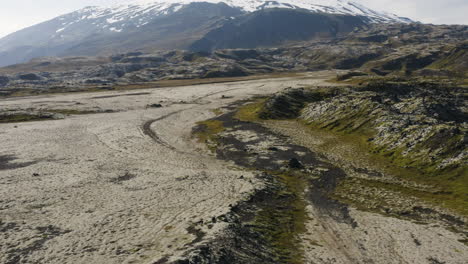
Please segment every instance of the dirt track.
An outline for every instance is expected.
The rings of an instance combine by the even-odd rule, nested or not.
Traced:
[[[117,112],[71,116],[59,120],[4,124],[0,125],[0,138],[2,145],[0,152],[0,226],[1,232],[0,263],[149,263],[168,256],[182,255],[196,236],[187,231],[199,221],[209,221],[212,217],[226,213],[230,204],[234,204],[252,191],[256,184],[252,175],[211,157],[199,150],[200,146],[190,138],[190,132],[196,121],[208,119],[214,115],[211,110],[251,96],[269,94],[285,88],[320,83],[328,75],[317,79],[280,79],[141,90],[141,93],[123,92],[86,93],[9,99],[0,102],[1,109],[41,109],[112,110]],[[206,239],[223,226],[219,223],[210,230],[204,230]],[[146,105],[160,102],[163,108],[147,108]],[[230,97],[221,99],[222,94]]]

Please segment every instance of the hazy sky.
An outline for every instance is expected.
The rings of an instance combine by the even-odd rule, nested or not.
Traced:
[[[86,6],[93,5],[106,4],[116,1],[124,2],[130,0],[0,0],[2,3],[0,11],[0,37],[4,36],[15,31],[75,10]],[[401,16],[405,16],[425,23],[444,24],[468,24],[468,0],[353,0],[376,10],[383,10],[394,13]]]

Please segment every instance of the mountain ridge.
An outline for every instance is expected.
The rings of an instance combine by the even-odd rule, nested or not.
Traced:
[[[273,10],[290,10],[291,17],[283,17],[274,19],[285,19],[282,23],[294,18],[294,12],[308,12],[310,16],[322,17],[326,14],[338,17],[351,16],[361,19],[363,23],[354,23],[349,26],[358,26],[365,23],[411,23],[411,20],[393,15],[375,11],[362,6],[354,2],[341,0],[316,0],[312,1],[300,0],[261,1],[257,0],[204,0],[200,1],[184,0],[140,0],[109,7],[88,7],[66,14],[14,33],[0,39],[0,66],[4,66],[28,61],[33,58],[42,56],[107,55],[144,49],[189,49],[195,42],[205,39],[210,32],[229,24],[234,20],[245,16]],[[266,25],[257,30],[273,32],[272,28]],[[275,38],[272,43],[261,43],[265,46],[272,46],[279,43]],[[301,37],[300,41],[315,37],[314,31],[310,36]],[[284,41],[293,41],[297,39],[287,39],[287,34],[283,34]],[[331,27],[327,26],[318,31],[329,31]],[[245,44],[238,47],[254,47]],[[246,42],[258,42],[253,39]],[[217,40],[221,42],[226,40]]]

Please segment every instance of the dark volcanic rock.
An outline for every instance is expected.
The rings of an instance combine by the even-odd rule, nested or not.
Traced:
[[[227,77],[232,77],[247,76],[248,74],[246,71],[239,67],[233,66],[231,67],[227,67],[223,69],[210,71],[206,73],[203,77],[204,78],[208,78]]]
[[[304,168],[303,164],[296,158],[291,158],[293,159],[290,159],[288,164],[290,168],[295,169],[300,169]]]
[[[156,103],[155,104],[151,104],[146,107],[150,108],[159,108],[164,107],[160,104]]]
[[[0,87],[6,86],[9,82],[10,81],[8,77],[4,76],[0,76]]]
[[[47,58],[46,63],[42,60],[34,60],[29,63],[7,67],[0,70],[0,74],[9,79],[8,83],[3,82],[3,86],[12,89],[27,87],[31,88],[58,87],[75,89],[83,84],[94,85],[101,84],[100,80],[110,84],[129,84],[162,80],[228,77],[234,77],[258,74],[289,72],[301,72],[328,69],[353,69],[353,71],[382,76],[393,75],[462,77],[468,74],[468,47],[465,42],[468,35],[468,27],[463,26],[403,25],[373,25],[353,32],[337,39],[315,42],[301,42],[296,45],[277,48],[235,49],[217,50],[211,53],[205,52],[175,51],[157,51],[150,53],[133,52],[109,57],[97,57]],[[394,36],[381,43],[365,37],[381,35]],[[268,10],[266,16],[275,16],[276,11]],[[330,23],[335,27],[339,27],[340,23],[336,24]]]
[[[33,73],[29,73],[27,74],[23,74],[18,76],[19,79],[23,80],[32,81],[36,81],[41,80],[41,77]]]
[[[266,119],[286,119],[295,118],[299,117],[301,110],[305,107],[306,103],[315,101],[319,101],[325,98],[333,96],[336,90],[331,88],[330,89],[326,89],[320,92],[308,90],[309,89],[288,89],[283,92],[276,94],[266,102],[264,109],[260,114],[260,117]]]
[[[230,212],[221,218],[227,223],[226,229],[216,238],[192,251],[181,260],[172,263],[176,264],[223,263],[237,264],[250,263],[254,264],[293,263],[299,253],[294,239],[283,241],[274,240],[281,235],[294,236],[294,221],[297,211],[291,212],[292,203],[302,195],[323,213],[332,217],[338,221],[354,225],[354,221],[350,216],[346,206],[327,197],[327,193],[335,188],[338,180],[346,176],[344,172],[330,164],[319,159],[316,154],[304,147],[290,143],[282,136],[273,132],[257,123],[246,122],[235,119],[233,111],[222,115],[213,119],[222,122],[226,132],[217,133],[217,143],[216,153],[218,158],[233,161],[238,165],[250,169],[287,174],[301,182],[303,187],[309,186],[312,190],[310,194],[296,193],[282,179],[265,172],[257,175],[258,179],[265,183],[264,187],[255,191],[249,199],[234,206]],[[327,168],[328,172],[316,178],[301,178],[301,171],[285,169],[288,164],[295,169],[322,167]],[[255,133],[257,137],[248,138],[244,137],[242,132]],[[193,131],[203,131],[205,127],[201,125]]]
[[[344,88],[326,93],[317,89],[291,89],[272,97],[266,103],[262,114],[267,118],[300,118],[319,127],[333,129],[346,133],[356,133],[369,134],[372,130],[373,136],[369,136],[368,141],[381,153],[386,153],[401,164],[425,171],[432,168],[432,174],[445,169],[454,169],[463,174],[462,168],[467,166],[466,160],[468,145],[466,138],[468,114],[467,102],[464,88],[437,83],[413,82],[393,82],[385,80],[372,82],[364,87]],[[404,151],[398,152],[399,148]]]
[[[236,48],[252,48],[274,46],[282,44],[288,41],[304,41],[312,39],[317,36],[333,38],[347,33],[358,27],[364,26],[366,23],[362,18],[353,16],[340,16],[321,13],[312,13],[304,10],[276,9],[267,9],[240,17],[208,33],[205,37],[191,45],[190,49],[196,51],[212,51],[217,49]]]

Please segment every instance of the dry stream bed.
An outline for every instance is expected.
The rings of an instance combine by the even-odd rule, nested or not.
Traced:
[[[398,217],[365,207],[360,208],[339,197],[340,184],[356,174],[356,166],[339,157],[339,150],[334,156],[320,148],[321,133],[314,133],[292,120],[280,121],[262,121],[255,116],[259,104],[252,104],[251,98],[267,96],[290,87],[325,86],[334,73],[318,72],[307,76],[151,89],[143,89],[137,93],[128,91],[67,94],[6,99],[0,102],[2,112],[17,113],[52,113],[52,117],[42,121],[24,120],[10,120],[0,125],[1,148],[0,154],[0,262],[5,263],[418,263],[464,263],[468,257],[462,228],[449,229],[454,223],[424,218],[425,222],[410,216]],[[376,171],[357,166],[360,173],[373,175]]]
[[[194,132],[220,159],[230,160],[242,167],[261,172],[263,181],[267,182],[266,188],[253,195],[249,203],[257,209],[234,211],[237,218],[242,218],[247,210],[252,215],[240,224],[234,221],[231,227],[242,237],[229,236],[222,241],[243,240],[242,247],[232,248],[232,242],[224,243],[224,248],[209,246],[210,251],[202,251],[206,263],[221,263],[227,251],[229,263],[244,263],[242,256],[249,256],[256,263],[463,263],[466,256],[465,236],[466,226],[459,217],[438,212],[428,205],[400,194],[397,198],[404,204],[411,203],[420,210],[410,214],[400,214],[384,210],[380,211],[371,206],[372,200],[363,193],[352,193],[352,189],[343,188],[343,183],[355,178],[357,174],[373,177],[382,173],[373,168],[356,167],[352,159],[344,159],[349,151],[354,152],[355,160],[361,160],[360,166],[370,161],[365,154],[333,133],[311,129],[302,123],[294,120],[263,120],[259,118],[265,99],[257,99],[252,102],[239,102],[235,105],[217,110],[219,117],[199,123]],[[245,242],[247,234],[255,241],[257,251],[251,250],[249,243]],[[358,202],[347,199],[351,194],[363,199]],[[448,230],[457,230],[453,237],[443,235]],[[269,193],[268,198],[264,200],[265,191]]]

